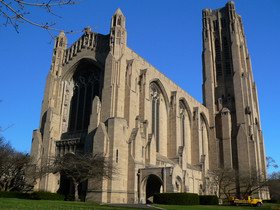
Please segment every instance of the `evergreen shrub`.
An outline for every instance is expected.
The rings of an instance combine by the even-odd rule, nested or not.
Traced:
[[[218,205],[219,203],[218,197],[215,195],[199,195],[199,201],[200,205]]]
[[[22,199],[39,200],[64,200],[64,195],[59,194],[55,193],[46,192],[40,191],[31,193],[13,192],[4,191],[0,191],[0,197],[3,198],[17,198]]]
[[[199,199],[198,194],[192,193],[158,193],[160,194],[155,194],[153,199],[154,203],[160,204],[173,205],[199,205]]]

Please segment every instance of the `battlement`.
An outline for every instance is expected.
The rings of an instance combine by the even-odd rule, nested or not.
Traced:
[[[63,61],[62,63],[63,65],[67,63],[79,52],[83,49],[88,49],[95,50],[96,47],[97,33],[92,32],[90,28],[86,28],[85,31],[85,33],[75,42],[68,48],[65,51]]]

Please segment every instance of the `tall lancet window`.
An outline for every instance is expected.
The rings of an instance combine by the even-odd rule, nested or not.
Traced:
[[[205,153],[204,149],[205,137],[204,133],[205,129],[205,125],[202,120],[201,127],[201,144],[200,148],[201,146],[201,151],[200,155],[204,155]]]
[[[186,117],[187,113],[186,112],[186,108],[182,101],[179,102],[180,114],[180,141],[179,146],[185,146],[186,136]]]
[[[99,96],[99,87],[100,89],[99,75],[97,69],[93,69],[96,68],[86,62],[79,65],[73,77],[73,81],[74,85],[73,90],[73,95],[71,100],[71,104],[69,120],[69,124],[68,131],[77,131],[86,130],[88,127],[91,113],[92,103],[93,100],[96,95]]]
[[[199,155],[208,155],[208,135],[207,126],[205,121],[203,117],[201,115],[201,129],[200,127],[201,132],[199,133],[201,133],[200,140],[200,151]]]
[[[160,115],[160,90],[156,84],[152,83],[150,87],[151,100],[152,112],[152,132],[154,135],[156,142],[156,151],[159,152],[159,143],[160,127],[159,123]]]
[[[199,155],[200,161],[204,163],[205,164],[205,168],[207,168],[209,167],[209,163],[208,159],[209,155],[209,144],[208,131],[208,127],[207,120],[202,114],[201,117],[201,132],[199,150],[200,148]]]

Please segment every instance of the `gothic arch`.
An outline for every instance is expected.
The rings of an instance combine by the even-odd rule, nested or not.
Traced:
[[[169,108],[168,110],[169,104],[169,98],[167,93],[161,81],[157,78],[153,79],[150,81],[150,87],[152,83],[153,84],[156,84],[159,88],[159,89],[161,92],[163,96],[165,103],[167,111],[167,115],[169,112]]]
[[[179,101],[179,106],[178,104],[179,112],[179,123],[178,121],[179,130],[177,144],[178,149],[177,150],[179,155],[182,156],[182,160],[181,161],[190,163],[191,161],[191,156],[188,154],[191,154],[191,150],[192,144],[191,140],[192,138],[192,118],[190,114],[190,110],[189,107],[184,99],[181,98]],[[180,149],[181,146],[183,149],[183,151],[181,150]]]
[[[63,80],[66,82],[62,90],[64,95],[63,120],[63,132],[74,132],[81,131],[86,132],[88,128],[91,112],[93,99],[97,95],[101,100],[103,84],[103,73],[102,69],[98,63],[94,60],[87,58],[83,58],[74,64],[63,76]]]
[[[191,129],[191,119],[190,114],[188,111],[188,109],[184,101],[183,100],[179,100],[179,115],[180,123],[179,121],[180,133],[180,137],[179,146],[181,146],[190,147]]]
[[[179,100],[179,104],[181,101],[184,105],[188,114],[188,118],[189,118],[190,125],[192,125],[192,113],[189,105],[188,104],[188,103],[185,98],[181,97]]]
[[[145,192],[145,196],[146,202],[147,202],[150,197],[154,195],[153,194],[162,192],[163,190],[163,180],[158,176],[154,174],[149,174],[149,175],[143,178],[141,182],[141,191],[143,192],[143,196]]]
[[[184,184],[182,178],[179,176],[177,176],[175,180],[175,184],[174,189],[175,192],[180,193],[184,192]]]
[[[70,67],[65,69],[62,75],[62,80],[65,81],[70,81],[73,76],[75,72],[80,64],[86,62],[90,63],[98,69],[99,69],[100,73],[104,74],[103,73],[102,69],[104,69],[104,67],[98,62],[94,56],[84,56],[80,58],[77,57],[79,57],[77,54],[76,59],[77,61],[71,66]]]
[[[122,16],[119,16],[117,20],[117,25],[121,26],[122,24]]]
[[[201,150],[200,155],[204,155],[206,157],[204,161],[205,161],[206,167],[208,167],[209,161],[208,163],[210,149],[209,140],[209,125],[206,117],[204,113],[202,112],[200,113],[201,131],[201,140],[202,140],[200,148]],[[205,125],[205,130],[203,129],[204,127]]]
[[[201,119],[205,120],[204,121],[206,126],[208,138],[209,140],[209,130],[210,128],[208,120],[204,112],[202,112],[200,113]]]
[[[166,99],[164,95],[165,94],[162,89],[158,84],[157,82],[151,82],[149,88],[150,101],[151,107],[150,106],[151,118],[151,132],[154,136],[156,148],[156,152],[158,152],[166,156],[167,154],[167,147],[168,125],[168,103],[166,103]]]

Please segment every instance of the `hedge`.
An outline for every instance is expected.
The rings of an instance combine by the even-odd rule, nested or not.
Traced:
[[[22,199],[39,200],[64,200],[64,195],[59,194],[55,193],[45,192],[41,191],[30,193],[13,192],[1,191],[0,193],[0,197],[3,198],[17,198]]]
[[[218,197],[215,195],[199,195],[199,201],[200,205],[218,205],[219,203]]]
[[[177,205],[199,205],[199,199],[198,194],[192,193],[160,193],[154,195],[153,202],[158,204]]]
[[[278,202],[276,199],[271,199],[269,200],[263,200],[263,203],[280,203],[280,199]]]
[[[47,192],[39,191],[37,192],[35,192],[31,193],[31,199],[38,200],[64,200],[64,198],[65,196],[61,194]]]
[[[16,192],[0,191],[0,198],[23,198],[23,200],[26,195],[26,197],[30,195],[27,194],[18,192]]]

